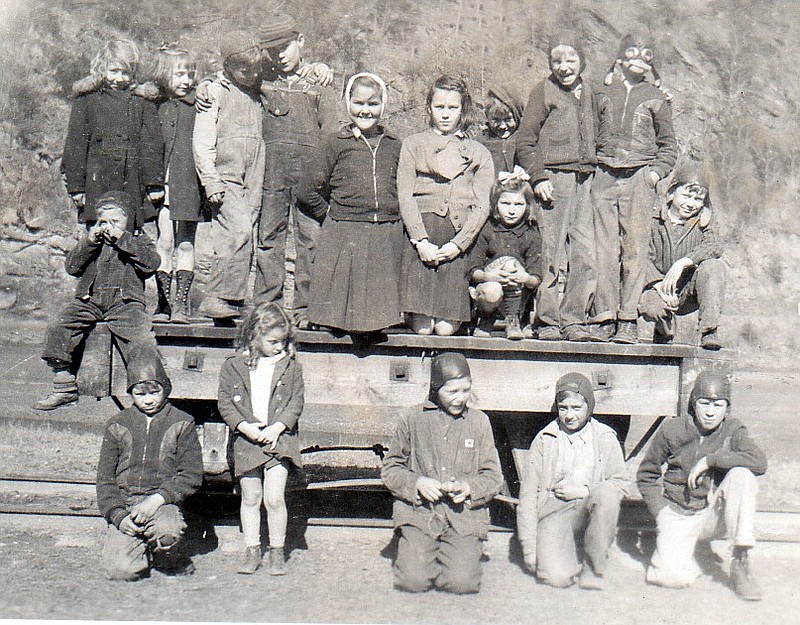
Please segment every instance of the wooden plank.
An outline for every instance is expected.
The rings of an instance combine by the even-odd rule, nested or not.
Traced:
[[[111,333],[105,323],[99,323],[86,337],[83,347],[83,351],[77,377],[78,388],[81,394],[99,398],[108,396],[111,382],[110,364],[112,344]]]

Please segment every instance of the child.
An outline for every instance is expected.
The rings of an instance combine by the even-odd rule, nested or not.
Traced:
[[[517,97],[508,88],[496,86],[488,90],[488,101],[484,108],[486,119],[486,128],[477,140],[488,149],[492,156],[495,172],[505,171],[509,172],[513,171],[515,164],[516,138],[515,134],[521,121],[523,108]]]
[[[472,113],[472,103],[466,84],[462,79],[450,76],[441,76],[432,85],[426,98],[430,129],[404,139],[399,160],[397,182],[400,211],[411,245],[404,246],[401,279],[401,309],[408,314],[408,325],[418,334],[452,335],[470,316],[470,304],[466,281],[466,255],[489,215],[489,193],[494,181],[494,172],[491,155],[486,148],[466,136]]]
[[[139,63],[139,50],[134,42],[122,39],[108,42],[92,61],[89,76],[75,83],[73,88],[77,95],[70,116],[61,167],[68,192],[78,210],[78,221],[89,226],[97,219],[94,208],[100,194],[114,190],[126,191],[132,198],[137,209],[136,218],[129,223],[132,230],[137,230],[150,215],[143,212],[142,207],[145,197],[152,203],[160,203],[164,196],[163,145],[155,104],[137,95],[135,78]]]
[[[177,47],[163,47],[158,51],[155,78],[166,98],[159,106],[158,111],[165,147],[166,193],[164,205],[158,216],[159,236],[156,244],[163,262],[156,274],[158,297],[155,319],[183,323],[189,323],[190,305],[189,293],[194,277],[194,246],[197,224],[205,219],[202,213],[203,191],[196,171],[192,149],[192,138],[195,120],[194,94],[196,63],[191,53]],[[174,303],[170,301],[170,290],[173,274],[173,255],[175,255],[174,273],[176,284]]]
[[[712,222],[712,208],[708,186],[698,164],[688,162],[675,171],[668,191],[666,208],[653,216],[650,246],[650,264],[646,288],[639,302],[639,312],[646,320],[655,322],[654,343],[670,343],[674,336],[675,315],[689,313],[699,309],[700,343],[704,349],[719,349],[723,346],[718,333],[721,310],[724,296],[726,265],[720,258],[721,250]]]
[[[237,339],[238,354],[225,361],[220,372],[218,406],[220,414],[233,433],[233,463],[241,494],[240,520],[246,548],[245,559],[238,573],[252,575],[260,566],[262,558],[260,536],[262,500],[266,510],[269,529],[269,574],[285,575],[285,560],[284,547],[288,516],[285,500],[285,490],[289,468],[302,466],[298,437],[298,421],[304,404],[302,368],[296,358],[292,325],[281,307],[274,303],[258,305],[250,312],[240,329]]]
[[[357,333],[373,332],[401,323],[398,284],[403,237],[397,200],[396,179],[401,142],[378,123],[386,106],[387,90],[384,81],[374,73],[360,72],[348,78],[344,96],[352,123],[324,139],[314,172],[297,189],[298,203],[308,213],[324,221],[312,271],[309,318],[312,323]]]
[[[568,32],[551,37],[549,53],[550,75],[532,89],[517,135],[517,160],[530,174],[539,209],[537,217],[542,237],[542,283],[537,294],[536,312],[538,329],[537,336],[540,340],[588,341],[590,337],[589,316],[595,285],[595,250],[593,218],[589,195],[596,161],[594,150],[595,133],[592,90],[581,76],[584,66],[584,57],[579,43]],[[563,297],[559,300],[559,273],[566,269]]]
[[[612,340],[618,343],[637,343],[637,306],[646,282],[648,259],[648,240],[657,183],[669,174],[676,161],[677,149],[670,108],[664,91],[644,80],[646,74],[652,71],[655,55],[648,36],[628,35],[622,39],[618,54],[622,78],[615,78],[609,86],[601,86],[596,97],[598,122],[596,142],[599,166],[591,190],[597,246],[597,284],[594,305],[594,319],[603,322],[592,335],[593,340]]]
[[[710,540],[722,519],[732,546],[730,577],[736,594],[744,600],[760,600],[762,595],[760,587],[750,571],[748,555],[755,542],[753,527],[758,487],[756,477],[766,472],[768,462],[764,453],[751,438],[746,427],[728,414],[731,394],[730,384],[723,375],[704,372],[697,377],[689,399],[688,416],[673,417],[662,424],[654,436],[637,475],[638,488],[657,525],[657,544],[646,577],[649,583],[674,588],[688,587],[702,573],[693,556],[698,540]]]
[[[403,417],[391,442],[382,469],[383,482],[394,496],[394,523],[399,535],[398,551],[394,567],[394,587],[409,592],[423,592],[433,587],[453,593],[476,593],[480,587],[482,543],[487,537],[489,518],[488,504],[501,488],[503,479],[490,423],[485,413],[467,406],[472,384],[469,366],[463,354],[445,353],[432,358],[429,399],[414,413]]]
[[[615,431],[592,418],[596,399],[590,380],[578,373],[569,373],[558,379],[553,407],[557,417],[536,435],[530,449],[529,460],[521,471],[521,487],[517,512],[517,528],[526,568],[542,582],[551,586],[564,587],[572,585],[577,576],[580,588],[595,590],[604,589],[608,551],[615,539],[621,498],[625,495],[627,484],[622,450]]]
[[[243,31],[226,32],[222,44],[223,67],[205,87],[205,95],[208,105],[197,111],[194,125],[193,150],[196,168],[212,209],[211,238],[213,262],[206,288],[206,295],[197,312],[216,320],[231,319],[240,315],[246,294],[252,257],[252,230],[257,221],[260,207],[264,172],[265,152],[262,134],[262,112],[258,91],[262,77],[262,63],[261,54],[254,38]]]
[[[49,326],[42,357],[53,371],[54,389],[47,397],[34,405],[34,409],[49,411],[78,401],[78,391],[73,369],[73,354],[85,337],[99,321],[106,321],[126,364],[132,348],[147,348],[157,353],[157,345],[150,318],[145,311],[144,280],[153,274],[161,262],[153,243],[145,234],[133,235],[130,225],[134,222],[137,206],[131,196],[121,191],[110,191],[96,199],[90,213],[94,219],[85,236],[66,257],[65,266],[68,274],[79,278],[74,298],[62,311],[58,320]]]
[[[531,337],[529,318],[525,319],[525,328],[520,328],[520,314],[530,317],[528,303],[541,281],[539,262],[542,244],[538,228],[531,216],[534,203],[533,192],[528,184],[529,176],[518,165],[513,172],[500,172],[490,194],[491,215],[489,221],[483,228],[470,254],[470,260],[474,265],[469,274],[475,286],[470,288],[470,293],[480,317],[472,336],[487,337],[492,329],[496,312],[501,308],[505,321],[507,338],[514,340]]]
[[[299,210],[295,199],[295,187],[309,175],[315,158],[319,152],[323,134],[335,133],[347,120],[337,112],[337,99],[332,89],[314,80],[319,71],[308,73],[308,65],[302,58],[305,39],[292,17],[284,13],[278,13],[264,21],[259,43],[265,55],[265,63],[272,66],[273,73],[266,76],[261,88],[263,107],[263,135],[266,146],[266,169],[256,252],[257,269],[254,290],[254,302],[281,302],[285,276],[287,226],[291,214],[296,254],[294,265],[294,290],[292,304],[296,326],[307,328],[311,264],[320,229],[319,221]]]
[[[178,544],[186,527],[179,504],[201,487],[203,475],[202,453],[192,417],[171,405],[168,400],[171,385],[158,356],[152,352],[143,352],[132,359],[128,367],[128,389],[134,404],[110,419],[106,425],[97,467],[97,500],[100,511],[109,523],[103,553],[104,564],[111,579],[133,581],[147,576],[155,557],[155,566],[169,574],[190,574],[195,570],[188,556],[180,554]]]

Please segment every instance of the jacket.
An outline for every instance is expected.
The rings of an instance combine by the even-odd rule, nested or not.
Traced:
[[[268,447],[254,443],[238,432],[237,427],[243,421],[259,423],[253,412],[250,379],[250,370],[243,354],[239,353],[227,359],[220,370],[218,398],[217,402],[219,413],[233,433],[234,470],[237,477],[264,464],[267,458]],[[277,457],[289,460],[298,468],[302,466],[298,437],[298,422],[304,406],[304,387],[301,366],[295,357],[286,356],[276,363],[271,384],[268,414],[268,426],[280,421],[287,427],[279,438],[274,452]]]
[[[145,305],[144,280],[153,275],[160,265],[161,259],[152,240],[144,234],[134,235],[127,231],[112,245],[101,243],[92,243],[85,237],[66,255],[65,268],[68,274],[79,278],[75,294],[79,299],[90,299],[95,286],[118,287],[122,301],[138,301]]]
[[[459,417],[453,417],[429,401],[413,413],[402,416],[384,459],[381,475],[384,484],[395,497],[393,518],[395,526],[413,525],[428,533],[434,516],[444,517],[458,534],[486,537],[489,523],[488,504],[503,486],[503,477],[489,419],[481,410],[469,408]],[[469,482],[471,495],[467,503],[457,505],[450,503],[447,497],[436,503],[423,502],[418,495],[415,482],[423,475],[444,482],[454,479]]]
[[[535,553],[539,518],[539,511],[545,504],[549,498],[554,497],[553,488],[560,478],[556,473],[559,449],[558,440],[559,425],[557,420],[553,420],[538,433],[531,444],[526,464],[520,468],[520,483],[519,504],[517,508],[517,526],[518,536],[526,553],[531,552]],[[592,418],[589,422],[593,427],[594,465],[591,483],[587,485],[591,491],[592,487],[605,482],[610,483],[619,490],[620,498],[626,494],[628,483],[622,451],[614,430]]]
[[[532,88],[517,134],[517,145],[516,160],[530,173],[532,185],[548,178],[546,169],[592,173],[596,162],[595,149],[595,117],[593,109],[594,95],[588,83],[582,81],[580,100],[573,93],[561,87],[554,76],[550,76]]]
[[[106,425],[97,468],[97,498],[100,511],[107,521],[118,527],[123,519],[128,516],[128,498],[137,495],[161,494],[166,504],[179,504],[201,487],[203,476],[202,454],[192,417],[174,407],[168,401],[149,423],[146,415],[133,406],[122,411],[110,419]]]
[[[506,256],[514,257],[521,263],[526,271],[532,275],[542,276],[542,272],[540,259],[542,246],[542,240],[537,224],[524,220],[513,228],[509,228],[500,223],[490,219],[484,226],[470,251],[470,269],[466,275],[470,276],[476,269],[482,269],[494,259]]]
[[[637,485],[648,508],[655,518],[664,506],[668,505],[675,510],[687,514],[704,509],[708,504],[707,497],[713,484],[719,484],[729,469],[736,467],[748,468],[756,475],[764,474],[767,469],[767,457],[751,438],[746,427],[735,418],[727,416],[716,430],[703,437],[690,414],[671,418],[663,422],[653,437],[651,444],[637,472]],[[704,455],[711,470],[709,474],[702,477],[697,489],[690,489],[687,482],[690,471]],[[666,469],[661,469],[666,462]]]
[[[142,205],[148,187],[162,187],[164,183],[163,143],[155,104],[128,91],[101,90],[78,96],[74,102],[70,116],[61,167],[69,194],[86,193],[86,203],[77,216],[80,222],[95,221],[94,203],[99,196],[107,191],[122,190],[130,194],[138,206]]]
[[[168,189],[168,201],[171,219],[175,221],[202,221],[201,210],[203,199],[203,191],[195,167],[192,142],[195,121],[194,92],[180,98],[171,98],[161,103],[158,108],[158,113],[165,147],[164,158]]]
[[[699,213],[682,224],[672,225],[666,205],[662,210],[654,214],[651,230],[647,284],[651,285],[661,280],[673,264],[680,258],[689,257],[696,266],[708,259],[721,257],[722,247],[712,223],[712,208],[704,208]]]
[[[449,218],[456,232],[452,242],[463,252],[467,250],[474,241],[489,215],[489,194],[494,182],[494,168],[491,155],[486,148],[477,142],[456,134],[443,136],[431,129],[410,136],[403,141],[398,167],[397,187],[400,212],[409,237],[416,241],[426,239],[427,235],[421,215],[426,212]]]
[[[626,169],[648,166],[663,179],[669,174],[677,159],[677,144],[672,121],[671,107],[662,91],[646,81],[633,84],[629,93],[622,81],[615,78],[611,85],[602,87],[596,91],[595,105],[597,118],[596,141],[598,162],[612,168]]]
[[[346,126],[334,135],[326,136],[318,153],[311,175],[302,180],[296,190],[298,202],[308,213],[320,221],[327,215],[336,221],[362,221],[377,222],[396,221],[400,219],[397,195],[397,172],[401,143],[394,135],[384,131],[380,136],[378,146],[373,150],[356,126]]]

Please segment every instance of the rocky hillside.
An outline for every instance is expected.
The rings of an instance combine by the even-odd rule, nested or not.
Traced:
[[[0,308],[23,315],[47,315],[53,310],[52,302],[68,297],[71,287],[62,270],[63,253],[73,244],[74,217],[58,173],[69,108],[71,83],[85,74],[92,55],[106,39],[123,36],[136,39],[148,53],[164,41],[177,41],[196,52],[204,71],[216,69],[218,38],[231,28],[257,28],[272,6],[283,6],[301,22],[307,39],[307,58],[328,61],[340,76],[360,68],[379,72],[390,84],[390,124],[402,135],[423,125],[423,96],[429,82],[442,71],[461,73],[469,80],[476,98],[482,98],[491,84],[506,84],[523,95],[547,72],[544,46],[549,31],[572,27],[585,42],[589,79],[601,80],[624,33],[645,24],[653,32],[664,86],[674,94],[673,111],[682,153],[704,158],[714,179],[713,200],[729,247],[726,257],[732,267],[727,306],[728,334],[748,364],[791,368],[800,363],[800,340],[794,330],[800,310],[800,220],[795,217],[800,176],[800,146],[797,141],[800,70],[792,48],[800,37],[800,8],[789,0],[696,0],[631,3],[626,0],[425,0],[327,0],[266,1],[220,0],[132,0],[124,4],[105,0],[3,0],[0,4],[0,51],[4,60],[0,88],[0,224]]]

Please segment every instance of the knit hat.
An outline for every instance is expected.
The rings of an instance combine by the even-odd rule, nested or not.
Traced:
[[[696,401],[700,399],[713,399],[711,400],[725,399],[730,405],[731,397],[731,387],[727,377],[721,374],[710,372],[701,372],[697,378],[690,394],[689,403],[687,408],[690,415],[695,416],[694,408]]]
[[[608,71],[604,82],[608,85],[611,84],[613,73],[618,64],[627,59],[626,52],[631,48],[636,48],[639,54],[632,58],[640,58],[650,66],[653,78],[653,83],[656,87],[660,87],[661,81],[656,65],[656,52],[653,43],[652,37],[646,29],[642,31],[628,34],[621,39],[616,59],[614,61]]]
[[[115,209],[121,209],[125,212],[127,219],[127,230],[133,232],[136,224],[137,208],[134,199],[126,191],[108,191],[101,195],[95,200],[94,209],[96,214],[102,210]]]
[[[567,391],[580,394],[584,399],[588,406],[588,415],[594,414],[595,400],[594,390],[591,381],[580,373],[573,372],[564,375],[558,380],[556,384],[554,406],[554,412],[557,412],[557,405],[560,395]]]
[[[679,186],[687,184],[696,184],[708,190],[709,186],[701,163],[691,160],[687,160],[676,167],[672,175],[669,190],[670,192]]]
[[[248,31],[244,30],[233,30],[220,34],[218,44],[221,56],[223,60],[235,55],[245,52],[257,47],[259,44],[258,38]]]
[[[465,378],[471,377],[470,369],[466,359],[461,353],[447,352],[438,355],[432,359],[430,373],[430,388],[429,397],[433,400],[441,387],[449,380]]]
[[[557,47],[561,45],[572,47],[578,53],[581,62],[580,66],[582,70],[585,66],[585,58],[580,39],[575,31],[570,29],[558,30],[550,34],[547,38],[547,49],[548,59],[551,52]]]
[[[171,382],[163,366],[158,352],[155,348],[148,346],[141,346],[133,351],[128,355],[127,370],[127,391],[130,393],[133,386],[141,382],[154,381],[161,384],[165,392],[164,396],[168,398],[172,389]]]
[[[522,116],[524,106],[516,94],[512,93],[511,90],[503,86],[493,86],[488,89],[487,94],[489,98],[493,98],[505,105],[511,112],[517,125],[520,123]]]
[[[293,39],[299,34],[294,19],[286,13],[280,12],[272,15],[268,17],[260,28],[258,34],[259,44],[265,48],[270,48],[280,46],[287,43]]]

